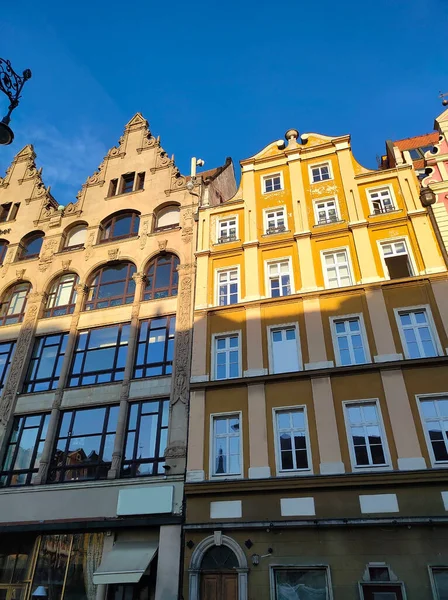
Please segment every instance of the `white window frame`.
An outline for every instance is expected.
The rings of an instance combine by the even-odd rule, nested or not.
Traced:
[[[319,162],[312,164],[309,165],[309,175],[310,183],[313,184],[324,184],[328,181],[330,181],[334,179],[332,169],[331,161],[322,161],[324,162]],[[313,173],[312,170],[316,168],[321,168],[325,166],[329,167],[328,168],[329,174],[329,179],[314,181]]]
[[[212,376],[212,380],[217,381],[226,381],[230,379],[238,379],[242,377],[242,334],[241,330],[236,330],[232,331],[228,331],[212,334],[212,363],[211,368]],[[238,335],[238,362],[239,374],[237,378],[233,378],[219,379],[216,378],[216,357],[217,353],[216,348],[216,342],[217,338],[235,336],[233,335]]]
[[[433,574],[433,570],[442,569],[447,571],[448,573],[448,564],[444,565],[441,565],[432,564],[428,565],[428,571],[431,587],[432,594],[434,600],[440,600],[440,597],[438,593],[435,580]]]
[[[209,478],[212,480],[235,479],[242,479],[244,474],[243,445],[243,436],[242,415],[242,411],[228,411],[230,412],[216,413],[210,413],[209,456]],[[234,417],[238,416],[240,427],[240,474],[215,474],[214,471],[215,458],[214,453],[215,448],[214,429],[214,422],[215,418],[229,417]]]
[[[392,470],[393,466],[392,465],[386,432],[382,415],[381,406],[378,398],[370,398],[366,399],[362,399],[346,401],[342,401],[343,407],[344,419],[346,430],[347,441],[349,449],[350,459],[353,472],[370,471],[377,471]],[[383,445],[383,451],[386,463],[383,465],[370,465],[358,466],[356,463],[356,458],[352,440],[351,437],[350,424],[347,407],[361,404],[375,404],[378,416],[378,425],[380,429],[381,437]]]
[[[435,323],[433,317],[430,305],[426,304],[427,305],[419,305],[394,308],[394,313],[400,337],[403,353],[406,359],[410,359],[409,353],[400,318],[400,312],[407,312],[420,311],[425,310],[428,324],[434,345],[438,356],[444,356],[444,352],[440,341]]]
[[[391,185],[384,185],[382,186],[378,186],[374,188],[369,188],[366,190],[368,202],[369,204],[370,216],[377,216],[383,214],[387,214],[391,212],[397,211],[397,204],[395,196],[393,189]],[[389,211],[384,211],[384,207],[381,197],[380,200],[383,210],[379,213],[374,213],[374,207],[373,202],[379,200],[372,200],[371,193],[377,193],[385,190],[388,191],[392,206],[392,209]]]
[[[230,243],[239,239],[239,228],[238,215],[234,215],[232,216],[228,216],[217,219],[216,226],[216,240],[218,244]],[[230,239],[224,242],[220,242],[221,237],[229,237],[227,236],[221,236],[221,224],[231,220],[235,220],[235,240]]]
[[[327,586],[327,600],[332,600],[334,599],[330,568],[329,564],[292,564],[269,564],[270,595],[271,600],[277,600],[278,598],[276,591],[275,580],[275,569],[302,570],[324,570],[326,574]]]
[[[269,371],[270,374],[275,374],[274,367],[274,357],[272,337],[272,331],[289,328],[294,328],[296,334],[297,356],[299,368],[298,370],[301,371],[303,370],[303,366],[301,349],[301,345],[299,331],[299,327],[298,322],[292,322],[290,323],[283,323],[272,325],[267,326],[268,344],[268,349]]]
[[[271,294],[271,290],[269,272],[269,265],[288,261],[289,274],[290,280],[290,287],[291,293],[288,295],[280,295],[280,297],[287,297],[295,294],[294,279],[293,275],[292,262],[292,256],[281,257],[281,258],[265,260],[265,289],[266,293],[265,297],[272,298]]]
[[[239,264],[223,268],[219,268],[215,270],[215,305],[222,308],[226,306],[233,306],[241,301],[241,285],[240,268]],[[226,272],[234,271],[237,270],[237,282],[238,286],[237,299],[237,303],[234,304],[222,305],[219,304],[219,274]]]
[[[272,410],[272,422],[274,438],[274,443],[276,463],[276,475],[282,477],[296,475],[308,475],[313,473],[313,469],[311,449],[310,443],[309,428],[307,409],[307,405],[295,405],[291,406],[274,407]],[[295,410],[303,410],[305,427],[306,450],[308,463],[308,468],[302,469],[282,470],[281,465],[281,450],[279,444],[279,438],[277,426],[277,412],[292,411]]]
[[[316,225],[328,225],[333,223],[337,223],[341,218],[339,208],[339,203],[337,197],[333,196],[327,198],[317,199],[313,201],[314,208],[315,222]],[[331,221],[327,220],[324,222],[319,222],[318,208],[318,204],[324,203],[326,204],[329,202],[334,202],[334,206],[336,213],[336,221]],[[327,215],[329,214],[326,206],[325,211]]]
[[[262,189],[262,193],[265,194],[277,193],[284,190],[284,185],[283,174],[280,170],[280,172],[274,172],[266,175],[262,175],[261,178]],[[275,190],[267,191],[266,188],[266,181],[270,179],[273,179],[275,177],[279,177],[280,179],[280,183],[281,187],[280,190]]]
[[[341,366],[345,367],[356,366],[362,364],[367,364],[372,362],[370,352],[363,314],[361,313],[352,313],[354,314],[340,315],[335,315],[330,317],[330,326],[335,358],[336,366]],[[360,325],[360,334],[362,339],[364,351],[366,359],[365,363],[354,363],[350,365],[342,365],[337,339],[339,337],[336,333],[335,328],[335,322],[352,319],[358,318]]]
[[[442,397],[446,397],[448,400],[448,393],[445,392],[438,393],[418,394],[415,396],[418,410],[423,430],[428,451],[430,457],[431,463],[432,468],[447,468],[448,464],[448,461],[436,461],[431,441],[427,430],[425,418],[421,406],[421,400],[436,399]]]
[[[263,210],[264,222],[264,235],[272,235],[276,233],[283,233],[288,231],[287,213],[286,208],[283,204],[282,206],[279,206],[271,208],[267,208]],[[281,231],[269,233],[268,220],[268,213],[273,212],[278,212],[283,211],[283,217],[285,230]],[[277,222],[277,217],[275,219]]]
[[[394,238],[382,239],[377,241],[378,249],[383,269],[384,279],[391,280],[388,269],[383,252],[382,246],[385,244],[392,244],[398,242],[404,242],[406,247],[408,257],[413,273],[411,276],[415,276],[419,274],[415,260],[413,254],[410,249],[411,248],[408,236],[403,236],[398,238],[392,237]],[[400,256],[395,254],[394,254],[394,256]]]
[[[371,587],[376,587],[380,588],[384,586],[395,586],[400,589],[402,596],[403,600],[407,600],[407,597],[403,581],[392,580],[387,582],[380,582],[368,581],[358,582],[359,596],[360,600],[364,600],[365,598],[364,592],[364,588],[368,590],[370,586]]]
[[[357,284],[354,279],[354,273],[350,250],[348,246],[342,246],[342,247],[323,250],[320,251],[321,257],[321,263],[324,280],[325,288],[328,289],[338,289],[352,286]],[[350,286],[344,286],[330,287],[329,282],[328,275],[325,262],[325,256],[329,254],[335,254],[340,252],[345,252],[347,259],[347,263],[351,280]]]

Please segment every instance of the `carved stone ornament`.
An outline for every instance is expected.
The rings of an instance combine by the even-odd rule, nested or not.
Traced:
[[[108,256],[109,260],[117,260],[119,255],[119,248],[115,248],[113,249],[109,249],[108,252]]]
[[[68,270],[70,266],[72,261],[70,259],[68,260],[62,260],[62,267],[63,271],[67,271]]]
[[[25,273],[26,269],[17,269],[16,272],[16,276],[17,280],[22,280]]]
[[[180,279],[180,289],[178,305],[176,328],[176,354],[174,363],[175,367],[173,376],[174,380],[171,400],[171,404],[175,405],[179,402],[187,406],[189,399],[189,367],[191,347],[191,305],[192,283],[192,277],[190,273],[186,274],[186,269],[184,267],[179,270],[179,273],[185,272]]]
[[[87,261],[90,257],[93,251],[93,248],[92,248],[94,240],[95,235],[94,231],[89,234],[85,248],[85,260]]]
[[[186,454],[186,446],[180,442],[175,442],[168,446],[165,451],[164,455],[165,459],[185,458]]]
[[[76,289],[78,295],[85,294],[87,293],[89,288],[84,283],[80,283],[75,286],[75,290]]]
[[[166,240],[160,240],[158,241],[159,251],[161,252],[165,252],[167,246],[168,240],[164,239]]]
[[[145,220],[142,225],[141,231],[140,244],[140,249],[144,249],[147,239],[148,235],[149,221]]]
[[[57,247],[58,241],[55,239],[49,239],[45,245],[41,254],[38,267],[39,271],[43,272],[47,270],[51,264],[53,260],[54,253]]]
[[[137,272],[132,275],[132,278],[136,284],[142,283],[146,281],[146,277],[145,273],[141,272]]]

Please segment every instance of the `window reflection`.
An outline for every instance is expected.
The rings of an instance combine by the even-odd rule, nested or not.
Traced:
[[[24,317],[28,296],[31,291],[31,284],[27,282],[23,282],[14,286],[7,292],[3,301],[1,304],[0,313],[0,325],[8,325],[22,322]]]
[[[148,377],[171,374],[174,348],[175,328],[176,321],[175,316],[142,321],[140,327],[139,337],[134,372],[134,378]]]
[[[67,344],[68,334],[64,334],[44,336],[36,339],[25,379],[23,393],[46,391],[57,387]]]
[[[179,260],[177,256],[167,253],[156,258],[150,263],[147,272],[147,279],[144,294],[144,300],[158,299],[177,295],[178,291],[178,275],[177,268],[179,264]]]
[[[56,280],[51,287],[48,297],[44,314],[44,317],[60,316],[73,313],[77,297],[76,287],[79,281],[78,276],[74,273],[69,273],[63,275]]]
[[[22,260],[36,258],[39,256],[42,246],[44,237],[44,233],[37,233],[29,236],[26,240],[22,241],[22,248],[19,259]]]
[[[101,234],[101,242],[117,239],[121,239],[137,235],[139,227],[140,218],[138,214],[130,212],[117,215],[110,218],[102,225]]]
[[[136,271],[135,265],[129,262],[123,262],[110,266],[106,266],[100,269],[96,274],[90,286],[85,310],[89,310],[98,309],[132,303],[134,298],[135,290],[135,283],[132,276]]]
[[[7,376],[8,376],[15,347],[16,343],[14,340],[10,342],[5,342],[0,344],[0,394],[6,382]]]

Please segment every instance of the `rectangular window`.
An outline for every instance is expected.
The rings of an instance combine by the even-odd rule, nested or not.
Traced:
[[[49,413],[34,415],[18,416],[14,417],[12,429],[6,450],[5,457],[0,478],[0,486],[28,485],[33,484],[38,470],[50,417]]]
[[[174,348],[176,318],[174,315],[162,318],[148,319],[140,323],[140,328],[134,372],[134,378],[152,377],[172,374],[172,368]]]
[[[64,411],[60,420],[59,428],[50,466],[50,470],[48,483],[97,479],[106,479],[111,465],[118,420],[119,406],[113,406]]]
[[[15,203],[13,205],[8,218],[8,221],[15,220],[17,216],[20,207],[20,203]]]
[[[230,270],[217,272],[217,277],[218,295],[217,302],[219,306],[225,306],[238,303],[239,299],[239,278],[238,269],[232,269]]]
[[[240,337],[238,333],[216,336],[215,339],[215,379],[219,380],[224,379],[241,377],[240,368]]]
[[[439,397],[429,397],[420,399],[420,403],[421,413],[428,441],[433,454],[435,463],[448,463],[448,396],[441,396]]]
[[[432,580],[433,588],[434,594],[435,592],[434,600],[448,600],[448,566],[433,566],[429,567]]]
[[[145,172],[140,172],[142,173],[138,173],[137,177],[137,181],[136,190],[143,190],[144,188],[145,176]]]
[[[8,216],[12,205],[12,203],[8,203],[0,205],[0,222],[5,222],[8,220]]]
[[[286,216],[285,209],[283,206],[282,208],[270,210],[265,211],[266,234],[273,234],[282,232],[286,231]]]
[[[276,437],[279,471],[284,472],[308,470],[310,466],[308,454],[308,449],[309,445],[307,433],[307,426],[304,408],[295,408],[293,409],[279,410],[275,411],[275,419]]]
[[[364,327],[359,316],[354,316],[349,318],[332,318],[332,328],[333,340],[335,348],[336,364],[340,366],[363,364],[370,361],[367,351],[367,345]]]
[[[0,394],[6,382],[7,376],[8,376],[15,347],[16,341],[6,342],[0,343]]]
[[[368,191],[372,213],[373,214],[380,214],[390,212],[395,210],[395,208],[390,189],[388,187],[380,189],[370,190]]]
[[[264,193],[275,191],[279,191],[283,189],[282,182],[282,178],[280,174],[275,174],[263,178]]]
[[[397,316],[405,357],[409,359],[418,358],[434,357],[438,355],[437,349],[427,309],[421,308],[410,310],[401,310],[397,311]]]
[[[36,338],[24,383],[23,393],[27,393],[45,391],[53,389],[57,387],[68,338],[68,333],[63,334],[49,335]]]
[[[117,194],[118,184],[118,179],[112,179],[110,182],[109,187],[108,197],[114,196]]]
[[[273,327],[269,328],[271,357],[271,373],[281,373],[298,371],[301,368],[299,360],[298,333],[295,325],[280,327]]]
[[[314,202],[316,222],[318,225],[331,223],[339,221],[336,199],[327,200],[318,202]]]
[[[385,438],[379,416],[378,407],[376,402],[362,402],[360,403],[346,403],[346,412],[347,424],[349,432],[349,441],[351,448],[354,466],[359,467],[368,467],[383,466],[387,465],[385,446]]]
[[[237,239],[237,218],[232,218],[230,219],[222,220],[218,221],[218,243],[224,243],[234,241]]]
[[[348,253],[345,249],[343,250],[323,253],[324,274],[325,284],[327,288],[335,288],[349,286],[353,285],[351,271],[348,257]]]
[[[96,384],[122,380],[126,361],[130,327],[129,323],[124,325],[111,326],[89,330],[79,332],[69,379],[69,387]]]
[[[121,186],[120,193],[123,194],[129,193],[133,191],[134,187],[135,172],[127,174],[123,175],[122,174],[121,182]]]
[[[213,463],[212,472],[213,476],[230,475],[241,475],[241,445],[240,422],[240,415],[217,416],[213,417],[213,448],[212,457]]]
[[[289,600],[289,598],[301,598],[313,600],[321,599],[326,600],[330,597],[330,586],[328,568],[324,567],[315,567],[305,566],[303,567],[278,567],[273,569],[273,579],[275,595],[275,600]]]
[[[330,180],[332,178],[331,176],[329,163],[319,165],[315,165],[311,167],[311,175],[313,183]]]
[[[290,260],[284,260],[277,262],[271,262],[267,263],[268,292],[271,297],[277,297],[290,295],[292,293],[291,288]]]
[[[414,275],[407,248],[406,242],[403,240],[392,242],[382,243],[381,246],[383,257],[386,267],[387,274],[390,279],[409,277]]]
[[[165,474],[163,467],[165,461],[164,454],[167,444],[169,409],[169,399],[156,399],[158,400],[136,402],[131,404],[129,410],[125,450],[122,468],[122,477],[133,477]]]

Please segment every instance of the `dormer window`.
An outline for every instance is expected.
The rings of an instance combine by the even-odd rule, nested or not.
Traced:
[[[139,191],[144,189],[145,176],[144,172],[139,173],[131,172],[122,175],[120,179],[116,178],[111,180],[109,186],[108,197],[112,197],[119,194],[125,194],[130,193],[135,191]]]

